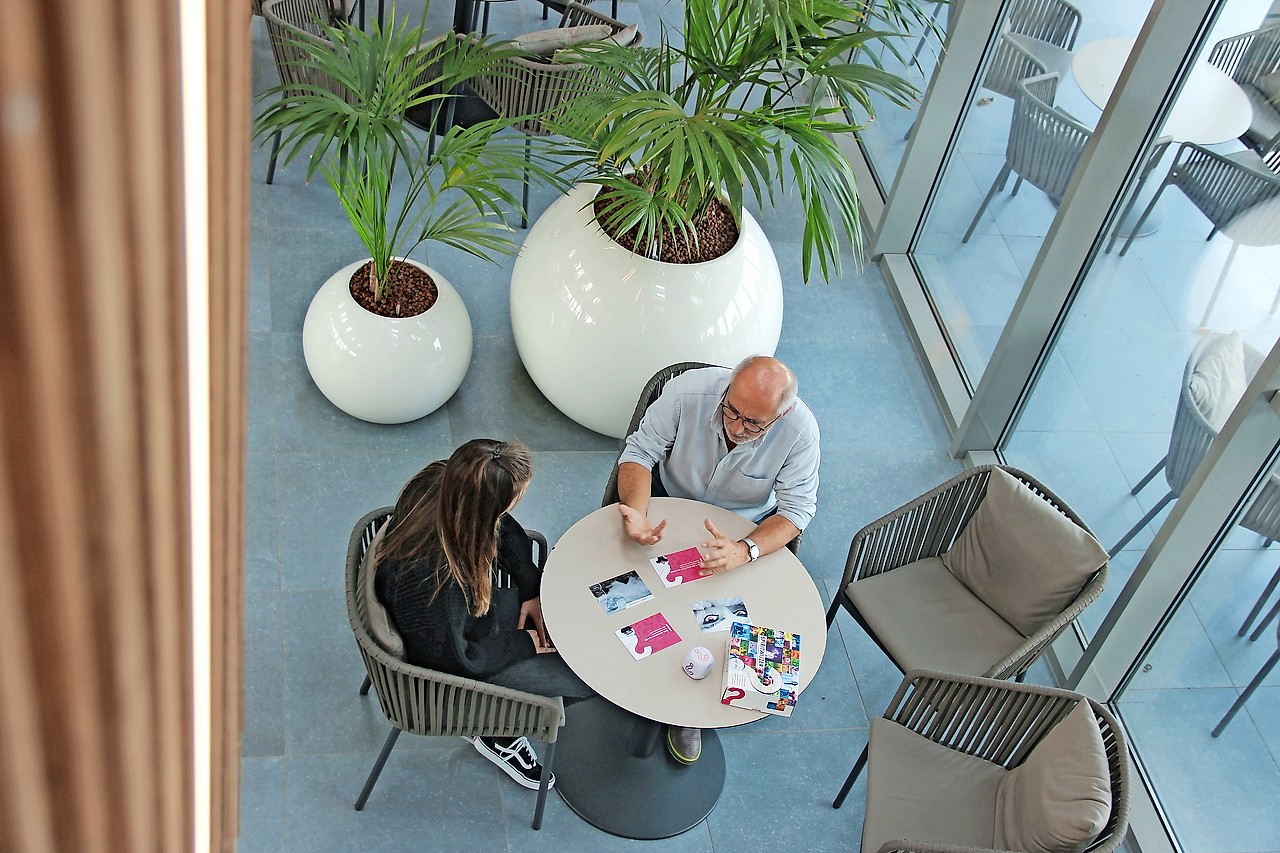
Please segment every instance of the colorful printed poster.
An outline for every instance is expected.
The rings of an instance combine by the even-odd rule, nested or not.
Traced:
[[[638,660],[681,642],[681,638],[660,612],[637,622],[619,629],[615,632],[634,658]]]
[[[701,569],[702,563],[701,554],[695,546],[683,550],[651,558],[650,563],[666,587],[670,587],[699,580],[710,575],[703,575]]]
[[[799,692],[800,634],[734,621],[731,626],[724,673],[722,704],[762,711],[789,717],[794,709]]]

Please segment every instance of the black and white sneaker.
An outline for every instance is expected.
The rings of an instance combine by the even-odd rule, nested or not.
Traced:
[[[474,738],[472,741],[475,749],[504,771],[517,783],[530,790],[539,790],[542,768],[532,747],[526,737],[522,736],[518,738]],[[549,781],[548,789],[554,787],[555,781],[553,772]]]

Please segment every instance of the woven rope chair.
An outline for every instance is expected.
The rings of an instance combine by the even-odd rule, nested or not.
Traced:
[[[1228,75],[1245,91],[1253,108],[1253,116],[1249,128],[1240,139],[1262,154],[1274,150],[1280,142],[1280,106],[1272,93],[1264,92],[1265,83],[1260,87],[1259,80],[1280,71],[1280,24],[1231,37],[1218,41],[1211,50],[1208,61]]]
[[[356,802],[355,810],[362,810],[401,731],[427,736],[506,737],[526,736],[547,744],[541,757],[544,768],[532,824],[534,830],[541,826],[559,729],[565,721],[562,699],[521,692],[408,664],[391,654],[376,641],[370,628],[371,608],[382,608],[376,600],[370,602],[363,574],[364,556],[379,529],[389,520],[395,507],[387,506],[370,512],[357,522],[350,537],[346,561],[346,598],[349,621],[368,674],[360,692],[363,696],[373,685],[381,708],[392,728]],[[546,560],[546,539],[534,531],[528,531],[539,547],[538,565]]]
[[[1016,87],[1019,93],[1016,101],[1007,144],[1005,162],[978,209],[961,242],[967,243],[995,194],[1004,188],[1011,172],[1018,176],[1011,194],[1015,196],[1024,180],[1047,194],[1056,206],[1064,195],[1091,135],[1091,130],[1052,106],[1059,78],[1057,71],[1019,81]]]
[[[640,394],[625,436],[629,436],[636,431],[648,408],[660,395],[667,382],[674,377],[688,370],[716,366],[701,362],[681,362],[661,369],[650,379]],[[619,502],[618,485],[618,461],[615,460],[602,500],[602,508]],[[794,554],[798,552],[803,533],[800,533],[786,545]],[[621,442],[619,457],[626,444],[626,437]]]
[[[1022,764],[1044,737],[1082,702],[1088,704],[1101,733],[1109,773],[1111,806],[1103,831],[1084,850],[1088,853],[1105,853],[1118,849],[1128,829],[1130,778],[1126,742],[1121,728],[1112,714],[1100,704],[1080,694],[1054,688],[1012,683],[984,678],[918,670],[906,674],[883,717],[932,742],[1010,770]],[[884,841],[877,853],[977,853],[992,850],[963,843],[960,847],[937,841],[899,841]],[[867,761],[873,743],[867,743],[832,806],[839,809]],[[871,823],[873,806],[869,794],[867,824]],[[875,780],[868,779],[869,792]]]
[[[1065,78],[1070,74],[1071,55],[1082,20],[1080,10],[1062,0],[1019,0],[1011,11],[981,83],[985,88],[1015,100],[1019,97],[1018,84],[1028,77],[1054,72]]]
[[[308,40],[332,46],[324,37],[320,23],[334,24],[341,21],[333,16],[329,0],[265,0],[262,9],[277,70],[282,84],[299,87],[294,94],[305,94],[317,87],[335,94],[349,102],[353,100],[351,93],[331,77],[308,65],[306,52],[296,43],[300,40]],[[266,183],[271,184],[273,180],[282,133],[278,130],[273,138]],[[281,97],[289,98],[291,94],[287,93]]]
[[[585,92],[608,88],[609,75],[580,63],[558,62],[535,58],[511,57],[496,64],[492,72],[477,77],[470,82],[473,90],[500,117],[509,118],[524,117],[513,126],[526,135],[526,161],[529,156],[529,137],[550,135],[542,118]],[[562,28],[605,23],[615,34],[627,26],[621,22],[573,1],[569,2],[559,25]],[[521,228],[527,227],[528,191],[528,171],[526,167],[523,184]],[[629,47],[638,47],[643,39],[638,30]]]
[[[1206,355],[1226,337],[1218,332],[1203,336],[1193,349],[1184,369],[1167,454],[1131,489],[1131,494],[1138,495],[1162,469],[1169,487],[1167,492],[1138,523],[1108,551],[1113,557],[1169,503],[1180,495],[1218,434],[1218,427],[1209,421],[1192,391],[1192,380]],[[1269,542],[1280,538],[1280,481],[1273,473],[1240,521],[1240,525],[1265,537]],[[1244,349],[1244,376],[1250,381],[1261,364],[1263,355],[1245,344]]]
[[[967,470],[901,507],[868,524],[854,535],[840,585],[826,616],[829,629],[842,607],[852,616],[901,671],[930,664],[898,661],[865,619],[849,594],[850,585],[932,557],[938,557],[951,549],[984,499],[991,471],[998,467],[1017,479],[1075,525],[1092,535],[1088,527],[1070,507],[1031,475],[1012,467],[987,465]],[[1075,597],[1062,611],[1012,647],[979,674],[985,677],[1004,679],[1014,677],[1020,680],[1053,640],[1102,592],[1108,571],[1105,564],[1087,579]],[[919,632],[929,627],[917,624],[901,624],[902,632]],[[955,649],[964,646],[960,638],[952,638]]]
[[[1211,239],[1235,219],[1252,208],[1280,196],[1280,149],[1273,150],[1265,159],[1250,150],[1223,155],[1193,143],[1185,142],[1179,146],[1169,171],[1139,219],[1120,251],[1121,257],[1126,253],[1147,217],[1151,214],[1165,189],[1171,186],[1180,190],[1211,222],[1212,227],[1206,239]],[[1274,239],[1280,243],[1280,228],[1276,228]],[[1268,245],[1265,240],[1260,242],[1250,241],[1250,245]]]

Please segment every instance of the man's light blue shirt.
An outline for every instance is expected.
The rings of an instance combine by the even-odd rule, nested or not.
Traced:
[[[729,509],[758,523],[774,509],[803,531],[815,515],[820,457],[818,424],[809,408],[798,398],[793,408],[759,437],[728,450],[719,407],[732,373],[728,368],[714,367],[690,370],[669,380],[658,399],[650,405],[636,432],[629,436],[619,462],[634,462],[652,470],[657,465],[664,485],[671,496],[698,500]]]

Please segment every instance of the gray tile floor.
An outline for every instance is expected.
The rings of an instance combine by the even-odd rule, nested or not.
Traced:
[[[426,462],[477,435],[518,436],[534,448],[537,474],[516,515],[554,540],[578,518],[593,510],[615,456],[615,442],[584,430],[560,415],[539,395],[518,360],[509,329],[507,290],[510,262],[493,269],[455,253],[432,248],[431,263],[445,271],[465,299],[475,327],[475,357],[461,390],[443,409],[417,422],[392,428],[354,421],[327,403],[310,381],[301,356],[300,329],[310,295],[332,271],[363,254],[326,184],[303,185],[300,166],[283,167],[270,187],[264,185],[266,153],[255,148],[252,199],[246,701],[240,850],[248,851],[613,849],[635,844],[600,833],[552,797],[543,831],[529,829],[534,795],[516,787],[460,740],[402,738],[363,814],[351,807],[388,729],[373,699],[356,694],[363,671],[345,616],[341,580],[344,547],[351,525],[367,509],[393,501],[399,486]],[[806,534],[800,555],[826,596],[841,572],[849,541],[856,528],[958,472],[962,466],[945,453],[948,434],[877,268],[853,269],[832,285],[801,285],[794,207],[759,214],[779,256],[786,287],[786,317],[778,355],[794,368],[824,431],[820,515]],[[880,713],[900,679],[895,669],[846,617],[832,633],[825,662],[795,718],[764,721],[725,733],[729,784],[711,818],[678,838],[648,844],[655,850],[754,850],[756,825],[739,817],[756,799],[755,784],[763,770],[780,783],[770,826],[794,850],[850,850],[860,836],[865,789],[859,785],[842,811],[829,804],[865,740],[868,716]],[[540,26],[533,3],[495,6],[492,27]],[[255,78],[259,89],[276,78],[261,22],[254,20]],[[551,200],[547,193],[534,193],[534,215]],[[623,2],[620,17],[634,19],[632,3]]]

